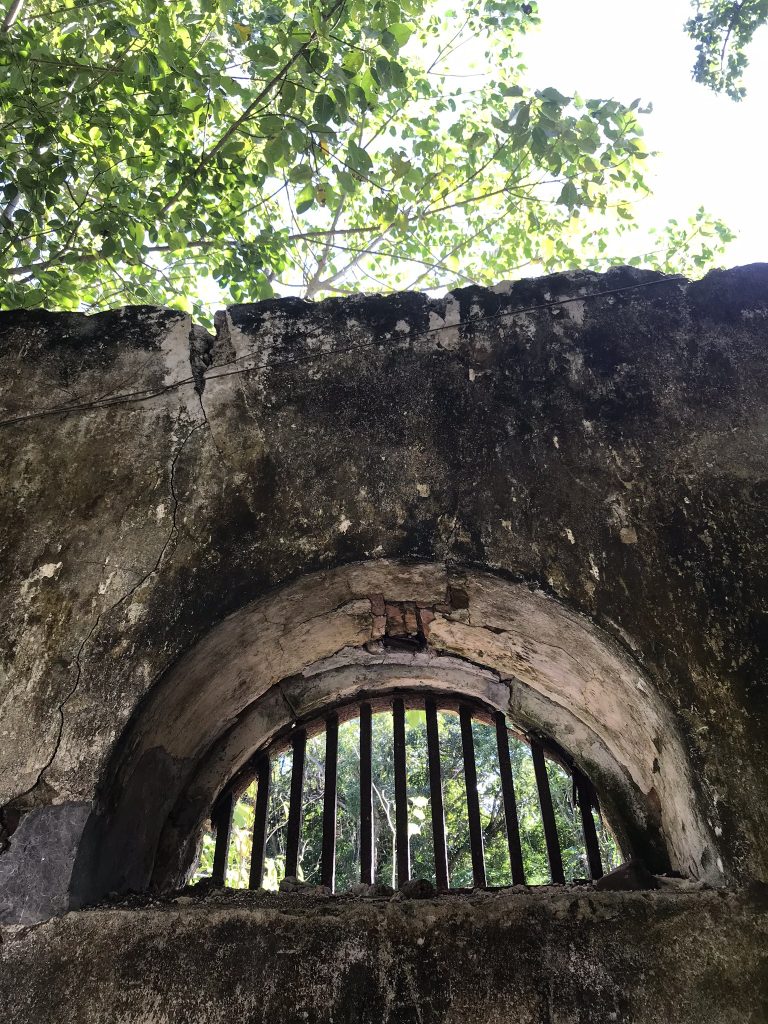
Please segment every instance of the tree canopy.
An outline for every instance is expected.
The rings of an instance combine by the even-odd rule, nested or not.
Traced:
[[[0,33],[0,116],[4,133],[0,148],[0,264],[5,280],[0,297],[5,305],[94,310],[137,301],[181,306],[207,322],[206,289],[233,301],[250,301],[287,291],[311,297],[362,289],[452,286],[518,276],[532,268],[600,267],[614,261],[686,272],[707,264],[729,232],[702,210],[660,228],[651,252],[615,251],[615,238],[633,227],[633,203],[647,193],[641,103],[563,94],[551,86],[533,90],[526,86],[520,44],[527,29],[538,22],[537,4],[497,0],[467,0],[455,11],[428,0],[137,0],[12,0]],[[482,56],[488,75],[464,78],[454,67],[465,47]]]
[[[694,79],[717,92],[724,92],[734,100],[741,100],[745,94],[742,77],[748,63],[746,51],[757,29],[768,21],[768,0],[696,0],[694,14],[685,26],[695,45],[697,56],[693,71]]]

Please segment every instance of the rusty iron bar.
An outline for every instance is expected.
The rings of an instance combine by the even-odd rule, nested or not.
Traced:
[[[561,884],[565,882],[562,860],[553,805],[542,745],[537,739],[531,738],[530,745],[538,793],[551,879],[552,883]]]
[[[256,775],[257,781],[257,788],[254,818],[249,884],[249,889],[256,889],[261,887],[263,878],[268,809],[271,780],[271,765],[268,753],[266,752],[259,756]]]
[[[513,885],[526,885],[519,830],[519,826],[511,764],[507,726],[503,712],[497,711],[495,715],[495,724],[498,755],[505,819],[510,865]]]
[[[360,881],[365,884],[373,884],[373,852],[372,805],[372,711],[370,703],[362,703],[360,707],[360,826],[361,830],[360,853]]]
[[[573,781],[576,792],[582,820],[582,828],[591,880],[597,880],[603,876],[603,870],[598,838],[592,813],[593,803],[593,792],[591,784],[581,772],[574,767],[573,772]]]
[[[297,729],[292,736],[292,750],[293,754],[286,847],[285,876],[293,878],[297,876],[302,814],[302,804],[306,734],[305,729]]]
[[[423,692],[369,696],[354,706],[360,722],[360,881],[373,884],[375,872],[375,841],[373,823],[372,711],[392,707],[395,798],[395,866],[399,886],[410,878],[406,732],[406,707],[424,706],[425,715],[436,887],[443,892],[450,887],[437,710],[444,706],[459,713],[474,887],[486,886],[481,814],[472,723],[477,716],[484,724],[494,723],[509,856],[513,884],[526,884],[509,744],[509,732],[504,714],[455,696],[424,696]],[[248,765],[257,779],[249,888],[259,888],[263,880],[272,758],[290,743],[293,755],[287,835],[285,877],[297,876],[302,826],[304,775],[307,737],[325,728],[326,746],[320,874],[323,884],[334,890],[336,865],[339,722],[350,718],[351,705],[326,712],[326,717],[300,724],[289,734],[253,756]],[[596,793],[589,779],[554,745],[545,748],[543,739],[525,737],[530,744],[552,883],[564,883],[563,863],[544,751],[572,773],[574,797],[581,812],[584,844],[590,876],[598,880],[603,874],[599,842],[592,811],[598,807]],[[233,784],[215,803],[211,817],[216,839],[212,880],[219,886],[225,881],[235,793],[241,790]]]
[[[437,890],[447,890],[449,886],[446,833],[443,799],[438,729],[437,706],[435,700],[427,697],[425,706],[431,814],[436,884]]]
[[[337,826],[337,774],[338,752],[338,733],[339,723],[337,714],[331,714],[326,721],[326,732],[322,837],[321,868],[321,883],[333,891],[335,886],[336,836]]]
[[[393,749],[395,796],[396,852],[397,880],[400,887],[410,879],[410,859],[408,827],[407,780],[405,727],[405,707],[403,698],[395,698],[392,705],[393,727]]]
[[[460,707],[460,721],[468,819],[470,836],[470,843],[473,874],[473,883],[476,888],[485,887],[486,883],[482,833],[473,736],[472,731],[472,718],[471,709],[463,703]]]
[[[231,824],[234,805],[233,795],[231,791],[222,796],[217,805],[214,814],[214,819],[212,823],[215,829],[216,836],[212,874],[212,883],[217,887],[222,887],[225,883],[231,828]]]

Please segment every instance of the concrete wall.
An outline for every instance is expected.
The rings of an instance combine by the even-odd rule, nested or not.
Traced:
[[[297,653],[293,675],[312,676],[300,646],[310,636],[324,658],[334,656],[333,628],[348,655],[375,642],[376,601],[420,600],[416,583],[397,590],[397,565],[444,575],[446,593],[428,593],[434,655],[466,658],[529,722],[562,724],[578,758],[627,777],[627,809],[637,828],[647,824],[686,873],[739,887],[768,876],[767,534],[768,482],[768,266],[712,273],[696,284],[626,269],[462,290],[438,301],[420,295],[372,296],[313,304],[282,300],[229,309],[211,338],[176,311],[136,307],[93,316],[21,312],[0,314],[0,920],[29,926],[109,889],[96,868],[132,790],[146,794],[148,814],[129,813],[144,844],[124,851],[130,877],[150,878],[166,837],[187,841],[195,779],[217,786],[204,750],[218,750],[234,720],[254,708],[269,672],[232,674],[231,714],[211,715],[200,743],[175,748],[162,728],[139,776],[135,756],[152,721],[166,721],[182,666],[194,664],[215,698],[214,674],[201,671],[217,628],[248,621],[320,579],[325,598],[355,565],[394,567],[386,591],[340,586],[338,607],[323,608],[323,635],[312,634],[312,603],[299,602],[303,624],[290,645],[267,615],[257,633],[260,643],[272,628],[276,651]],[[712,908],[737,906],[744,897],[689,894],[682,918],[639,896],[620,926],[643,936],[648,958],[677,941],[694,956],[692,935],[712,932],[712,949],[685,991],[709,993],[704,973],[721,979],[710,998],[711,1019],[736,1020],[728,997],[745,962],[756,979],[757,909],[734,947],[732,926]],[[110,929],[136,928],[135,972],[155,950],[177,949],[168,914],[156,919],[98,911],[52,923],[21,936],[11,928],[4,951],[27,978],[30,1000],[49,976],[74,994],[83,972],[61,952],[36,945],[72,933],[86,958],[106,972]],[[660,1019],[657,961],[638,955],[635,1003],[615,1019]],[[640,696],[628,726],[617,728],[616,708],[627,706],[595,663],[615,663]],[[529,594],[517,603],[488,601],[486,585],[466,585],[469,607],[450,596],[471,578]],[[571,948],[549,931],[550,985],[557,990]],[[584,661],[546,623],[568,622],[596,654]],[[596,972],[606,958],[596,929],[587,952]],[[212,918],[196,951],[204,958],[215,929]],[[103,1019],[94,993],[86,1019]],[[662,978],[673,986],[678,969],[669,961]],[[275,686],[284,681],[273,657]]]
[[[0,949],[0,998],[6,1019],[18,1024],[185,1024],[247,1022],[251,1024],[508,1024],[634,1024],[638,1021],[673,1024],[758,1024],[768,1021],[768,915],[758,897],[712,892],[590,893],[544,891],[399,902],[231,894],[196,902],[187,897],[165,904],[73,914],[7,939]]]

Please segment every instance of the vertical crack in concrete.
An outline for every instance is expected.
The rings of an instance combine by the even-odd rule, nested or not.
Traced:
[[[226,318],[222,318],[217,314],[215,319],[216,329],[216,335],[212,335],[204,328],[195,324],[191,325],[189,335],[189,350],[190,366],[202,416],[210,434],[211,440],[219,455],[223,454],[207,416],[203,400],[206,383],[206,372],[212,361],[214,347],[222,329],[226,327]]]
[[[223,451],[216,439],[215,434],[209,421],[207,415],[203,401],[203,396],[202,391],[198,391],[198,399],[205,426],[207,427],[213,445],[219,455],[223,457]]]
[[[176,490],[176,468],[179,460],[186,446],[194,433],[206,427],[207,419],[196,424],[188,431],[171,460],[169,484],[172,502],[172,518],[170,531],[159,554],[155,564],[141,579],[110,607],[107,615],[133,596],[160,568],[167,552],[179,532],[178,519],[179,499]]]
[[[210,428],[202,397],[205,386],[205,371],[210,362],[216,338],[199,325],[191,324],[189,336],[189,355],[191,372],[198,398],[203,421],[190,429],[172,458],[170,469],[170,487],[172,502],[172,519],[171,528],[154,566],[146,573],[123,595],[105,611],[99,612],[93,624],[80,644],[75,655],[75,677],[73,683],[57,706],[59,721],[52,752],[39,771],[33,784],[0,808],[0,842],[10,834],[5,815],[5,809],[31,795],[40,785],[46,772],[51,766],[59,751],[63,735],[65,718],[64,710],[79,688],[82,676],[82,657],[85,649],[98,629],[105,614],[109,616],[115,609],[128,600],[159,570],[168,549],[178,533],[177,517],[179,502],[175,487],[176,465],[193,432],[206,426]],[[215,447],[219,450],[211,430],[211,437]]]
[[[101,617],[99,612],[93,625],[84,638],[79,646],[74,659],[76,669],[74,682],[63,698],[58,704],[56,709],[59,717],[59,722],[52,752],[39,771],[33,784],[20,794],[12,798],[0,811],[0,831],[5,829],[5,817],[4,812],[6,808],[17,803],[33,793],[43,781],[44,774],[50,767],[59,751],[63,734],[65,717],[64,710],[66,705],[72,698],[78,689],[82,674],[81,658],[85,647],[99,626]]]
[[[34,792],[42,782],[45,774],[52,764],[58,754],[62,741],[65,719],[64,709],[72,699],[79,688],[82,677],[82,658],[84,650],[96,632],[103,618],[110,615],[121,605],[130,599],[160,568],[167,552],[178,533],[178,520],[179,499],[176,489],[176,467],[185,448],[193,434],[206,426],[207,420],[194,425],[187,433],[171,459],[169,484],[172,502],[172,517],[171,528],[153,567],[133,586],[106,610],[98,613],[92,626],[80,644],[75,655],[75,680],[57,707],[59,723],[52,753],[39,771],[33,784],[6,804],[4,808],[0,808],[0,831],[4,831],[5,827],[4,811],[6,807],[16,804]],[[177,423],[177,428],[181,418],[180,413]]]

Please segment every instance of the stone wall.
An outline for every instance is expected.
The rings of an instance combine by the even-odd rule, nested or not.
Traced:
[[[0,998],[6,1019],[18,1024],[83,1024],[118,1021],[122,1024],[229,1024],[233,1021],[291,1024],[508,1024],[633,1024],[640,1021],[680,1024],[760,1024],[768,1020],[768,915],[758,897],[717,892],[586,893],[541,891],[403,902],[228,894],[197,902],[188,897],[140,909],[112,909],[77,913],[10,937],[0,949]]]
[[[242,934],[255,951],[265,907],[82,912],[20,934],[17,930],[121,889],[178,882],[204,806],[245,753],[245,740],[266,736],[289,684],[309,702],[374,672],[443,677],[456,668],[525,726],[550,730],[591,774],[628,823],[628,843],[648,833],[648,854],[692,877],[736,887],[767,877],[768,649],[768,266],[716,272],[696,283],[623,268],[604,275],[573,274],[457,292],[437,301],[413,294],[307,303],[281,299],[227,310],[212,337],[175,311],[139,306],[93,316],[23,312],[0,313],[0,922],[6,922],[4,954],[28,980],[11,995],[27,1002],[18,1020],[43,1020],[35,994],[54,982],[72,999],[87,973],[65,952],[72,941],[94,968],[81,1019],[100,1020],[98,977],[130,988],[158,949],[180,960],[166,1019],[185,1019],[196,999],[231,981],[252,954],[229,945],[223,976],[197,973],[193,993],[183,993],[182,945],[196,934],[186,957],[209,960],[221,937]],[[581,979],[594,976],[600,1016],[542,1016],[546,989],[567,991],[573,944],[583,941],[578,902],[572,932],[540,923],[538,902],[511,903],[504,913],[555,969],[504,975],[485,910],[440,909],[440,921],[464,914],[469,935],[482,917],[489,974],[534,1020],[762,1020],[757,986],[760,912],[743,894],[687,893],[672,913],[667,895],[631,897],[612,925],[585,925]],[[433,617],[426,663],[384,664],[377,646],[381,602],[421,602]],[[678,973],[674,942],[693,960],[696,935],[711,943],[682,986],[677,1018],[668,1015]],[[350,927],[373,941],[366,916],[405,914],[405,910],[349,910]],[[339,1006],[357,1007],[354,970],[331,990]],[[752,1003],[736,1001],[740,964],[747,964]],[[603,946],[614,934],[616,955],[637,974],[628,982]],[[392,949],[380,942],[368,962],[382,972]],[[470,970],[465,995],[456,995],[454,1020],[479,983]],[[379,998],[402,1005],[382,974]],[[109,966],[113,940],[131,956]],[[337,1009],[333,1019],[359,1019],[358,1011]],[[498,1012],[488,995],[484,1020]]]

